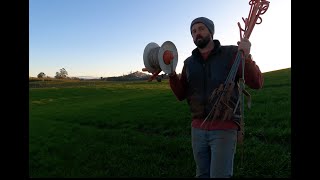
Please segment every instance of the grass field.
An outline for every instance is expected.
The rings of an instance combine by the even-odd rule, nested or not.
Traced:
[[[190,131],[191,117],[186,101],[178,101],[171,91],[167,79],[161,82],[92,82],[88,85],[76,82],[67,82],[65,86],[56,86],[47,82],[36,82],[40,83],[46,83],[45,88],[29,88],[29,177],[188,177],[195,177],[195,165],[192,153]],[[252,106],[251,110],[245,109],[246,136],[244,145],[238,146],[235,161],[234,178],[251,177],[291,177],[291,68],[264,73],[265,81],[263,89],[257,90],[247,89],[251,95],[252,101]]]

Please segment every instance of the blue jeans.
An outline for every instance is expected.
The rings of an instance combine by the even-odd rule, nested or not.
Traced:
[[[196,177],[201,178],[231,178],[233,174],[233,166],[234,156],[236,151],[237,137],[237,130],[207,130],[197,129],[192,127],[192,133],[191,131],[192,139],[192,145],[194,158],[196,165]]]

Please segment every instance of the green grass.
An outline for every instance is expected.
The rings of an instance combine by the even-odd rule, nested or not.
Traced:
[[[190,132],[191,117],[186,101],[179,102],[171,91],[167,79],[161,82],[91,82],[90,86],[83,83],[71,82],[64,86],[56,86],[47,81],[46,88],[30,88],[29,95],[29,172],[31,177],[195,177],[195,165],[192,154]],[[238,146],[235,160],[234,177],[291,177],[291,68],[265,73],[265,86],[259,90],[253,90],[246,88],[252,96],[252,109],[245,109],[246,134],[244,145]]]

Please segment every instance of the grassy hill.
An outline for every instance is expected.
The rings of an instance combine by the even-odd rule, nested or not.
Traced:
[[[168,79],[161,82],[148,82],[144,81],[128,82],[111,82],[101,81],[86,83],[77,81],[67,82],[65,87],[63,82],[42,82],[47,84],[46,88],[30,88],[29,93],[29,173],[31,177],[187,177],[195,177],[195,167],[191,146],[190,127],[191,119],[190,114],[186,101],[179,102],[172,92],[168,84]],[[234,173],[235,178],[250,177],[291,177],[291,68],[264,73],[265,83],[263,88],[259,90],[247,89],[252,96],[252,109],[245,109],[246,136],[244,145],[237,148]]]

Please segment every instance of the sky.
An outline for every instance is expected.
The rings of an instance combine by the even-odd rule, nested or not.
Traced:
[[[166,41],[170,41],[177,47],[178,59],[176,69],[177,74],[181,72],[184,60],[191,55],[191,51],[195,48],[190,31],[190,24],[193,19],[202,16],[209,18],[214,22],[215,28],[214,38],[220,41],[221,45],[236,45],[240,38],[238,22],[244,27],[243,18],[247,18],[250,10],[249,0],[138,0],[29,0],[29,77],[36,77],[40,72],[44,72],[47,76],[53,77],[64,67],[70,77],[88,76],[97,77],[104,77],[119,76],[142,70],[145,66],[143,60],[143,55],[145,47],[152,42],[160,46]],[[262,24],[256,24],[249,39],[252,45],[250,51],[254,60],[262,73],[291,67],[291,0],[269,0],[269,6],[266,12],[260,16],[262,20]]]

